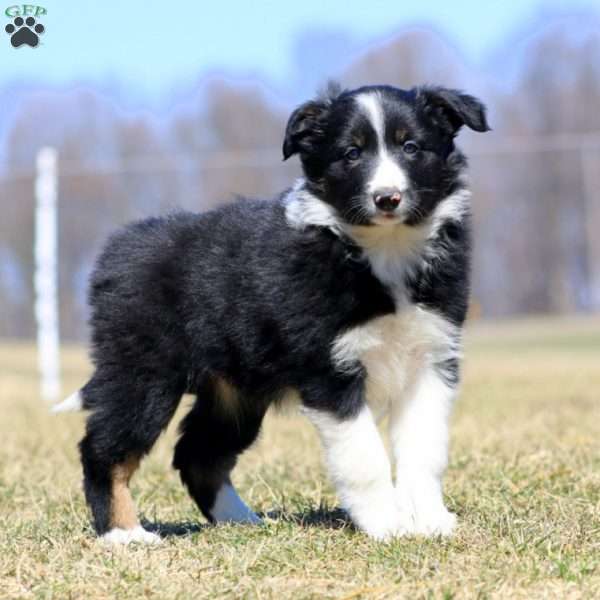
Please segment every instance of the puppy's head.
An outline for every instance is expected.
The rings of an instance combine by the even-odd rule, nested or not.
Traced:
[[[347,223],[355,225],[393,225],[399,223],[416,226],[430,215],[439,201],[452,192],[465,162],[463,155],[455,148],[454,139],[462,125],[481,132],[489,130],[483,104],[476,98],[458,91],[437,87],[420,87],[407,91],[387,86],[372,86],[350,91],[330,89],[326,97],[305,103],[293,112],[287,125],[283,147],[284,160],[298,152],[302,162],[308,190],[332,206]]]

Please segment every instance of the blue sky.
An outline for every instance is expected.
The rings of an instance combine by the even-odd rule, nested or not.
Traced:
[[[522,28],[542,11],[595,6],[600,8],[600,0],[518,0],[469,1],[465,0],[281,0],[275,1],[179,0],[175,2],[147,0],[100,1],[84,0],[43,0],[39,3],[49,11],[42,21],[46,27],[42,45],[35,49],[27,47],[11,48],[4,27],[9,21],[3,10],[15,2],[5,0],[0,4],[2,23],[0,50],[0,85],[15,81],[59,83],[82,81],[121,86],[149,98],[160,96],[206,72],[225,71],[231,74],[257,75],[278,87],[284,87],[294,71],[293,50],[295,41],[302,32],[317,30],[346,32],[358,48],[390,35],[402,28],[413,24],[430,25],[450,38],[472,64],[479,64],[497,48],[503,38]]]

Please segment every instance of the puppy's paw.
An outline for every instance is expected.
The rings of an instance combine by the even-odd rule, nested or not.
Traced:
[[[242,500],[238,495],[233,486],[229,484],[225,484],[219,490],[216,497],[214,505],[211,511],[212,516],[215,522],[220,523],[232,523],[258,525],[264,523]]]
[[[140,543],[149,545],[153,545],[161,543],[161,538],[156,534],[146,530],[141,526],[139,525],[131,529],[114,528],[100,537],[102,542],[109,545],[127,545],[131,543]]]
[[[439,535],[448,536],[452,534],[456,526],[457,520],[456,515],[448,511],[440,498],[439,501],[432,501],[431,498],[425,496],[408,499],[405,494],[398,494],[398,504],[400,510],[405,516],[406,524],[406,533],[409,535],[417,535],[434,536]]]
[[[430,536],[440,535],[445,536],[451,536],[457,524],[457,519],[456,515],[450,512],[442,505],[435,508],[419,511],[415,516],[415,533]]]
[[[263,525],[264,521],[257,515],[253,511],[249,510],[241,514],[231,515],[227,517],[220,517],[214,521],[218,524],[230,524],[253,525]]]
[[[395,492],[396,503],[401,512],[407,515],[409,523],[408,534],[431,536],[448,536],[452,534],[456,526],[457,519],[455,515],[449,512],[444,504],[440,482],[436,478],[420,477],[409,474],[399,474]]]
[[[351,510],[351,515],[356,525],[368,535],[372,538],[381,541],[388,541],[395,537],[404,535],[408,532],[409,523],[405,515],[401,512],[393,501],[376,503],[356,509]]]

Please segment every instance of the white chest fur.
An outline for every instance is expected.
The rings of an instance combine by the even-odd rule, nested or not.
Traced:
[[[349,227],[346,231],[362,248],[375,276],[391,290],[394,295],[396,310],[394,314],[379,318],[345,332],[335,339],[332,349],[333,362],[342,370],[352,370],[361,365],[367,370],[366,393],[368,402],[373,410],[380,414],[386,411],[391,402],[401,402],[426,367],[460,355],[460,331],[455,325],[437,313],[410,302],[403,284],[406,274],[423,260],[423,256],[432,253],[430,241],[443,221],[449,218],[459,219],[469,194],[465,192],[446,198],[438,207],[432,218],[419,227],[397,226],[392,228],[382,227]]]
[[[436,313],[410,303],[403,285],[405,274],[426,257],[445,252],[445,248],[430,245],[438,229],[449,220],[459,222],[468,212],[470,193],[463,187],[440,202],[433,214],[420,226],[370,227],[350,226],[339,219],[332,207],[303,190],[303,182],[299,181],[286,200],[286,215],[289,225],[299,230],[311,224],[326,227],[338,234],[342,232],[352,238],[362,249],[374,273],[394,294],[397,313],[374,320],[345,332],[336,338],[331,349],[333,362],[340,370],[353,371],[361,365],[367,370],[367,401],[377,412],[385,411],[390,402],[401,402],[427,365],[457,357],[460,353],[460,333],[457,327]]]
[[[400,402],[415,382],[425,366],[452,358],[457,357],[460,352],[460,344],[457,329],[454,325],[436,313],[415,305],[406,304],[402,309],[394,314],[376,319],[366,324],[347,331],[336,338],[332,350],[332,358],[339,369],[347,371],[356,370],[361,364],[367,371],[366,389],[367,401],[376,414],[383,414],[391,403]]]

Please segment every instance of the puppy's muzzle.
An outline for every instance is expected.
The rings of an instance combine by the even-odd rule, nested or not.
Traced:
[[[377,209],[385,213],[392,213],[397,209],[401,202],[402,198],[401,192],[395,188],[381,188],[383,189],[376,190],[373,195],[373,200]]]

